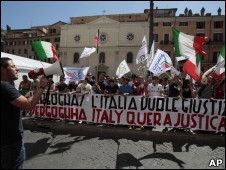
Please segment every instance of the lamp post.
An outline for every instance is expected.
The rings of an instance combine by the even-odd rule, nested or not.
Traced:
[[[148,50],[148,54],[150,54],[151,46],[154,38],[153,35],[153,9],[154,5],[153,1],[150,1],[150,5],[149,20],[149,43]],[[146,76],[148,69],[147,64],[147,60],[142,62],[141,63],[139,69],[138,67],[138,71],[143,77],[147,77]]]
[[[150,5],[149,20],[149,47],[148,51],[150,55],[151,44],[152,46],[151,42],[152,43],[154,38],[153,35],[153,9],[154,5],[153,1],[150,1]]]

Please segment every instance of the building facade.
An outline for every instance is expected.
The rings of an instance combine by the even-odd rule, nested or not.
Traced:
[[[202,57],[201,63],[202,71],[204,71],[216,64],[220,51],[225,42],[225,15],[221,15],[221,8],[218,9],[218,15],[205,14],[205,10],[203,7],[198,14],[193,14],[192,11],[185,8],[184,13],[177,16],[176,15],[177,8],[165,9],[153,9],[153,21],[152,25],[149,24],[149,18],[150,10],[145,8],[144,13],[93,16],[79,17],[70,17],[70,24],[59,22],[47,27],[46,32],[41,29],[46,27],[36,27],[28,30],[36,32],[30,37],[15,37],[17,30],[11,30],[13,37],[5,36],[3,39],[5,43],[5,52],[31,58],[37,59],[30,45],[31,41],[38,40],[47,41],[53,43],[58,51],[58,56],[62,62],[63,67],[90,67],[90,71],[97,77],[101,71],[112,77],[116,76],[116,71],[120,63],[125,59],[132,73],[141,74],[139,69],[143,64],[136,64],[136,57],[142,41],[143,37],[146,36],[148,44],[153,42],[149,42],[149,31],[151,26],[153,26],[153,36],[155,43],[155,51],[158,49],[162,50],[168,53],[174,63],[174,66],[179,69],[183,65],[183,61],[178,63],[175,59],[173,43],[172,26],[173,26],[181,32],[191,35],[196,35],[208,37],[208,39],[204,44],[203,49],[207,54]],[[79,58],[85,46],[86,47],[94,47],[94,38],[98,31],[98,28],[100,33],[98,53],[96,52],[85,58]],[[26,30],[22,30],[23,34],[27,35]],[[11,32],[7,30],[6,36]],[[29,41],[29,44],[25,44],[26,40]],[[22,42],[20,45],[18,41]]]

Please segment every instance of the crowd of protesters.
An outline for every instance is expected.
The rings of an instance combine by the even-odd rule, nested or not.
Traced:
[[[190,79],[180,78],[180,76],[169,77],[159,78],[159,76],[151,74],[144,78],[140,75],[124,76],[120,78],[116,77],[112,77],[108,76],[101,72],[96,79],[89,71],[85,78],[78,82],[74,81],[69,81],[69,83],[66,83],[65,78],[61,76],[58,82],[53,82],[51,77],[48,78],[51,80],[50,92],[57,93],[67,93],[68,96],[74,95],[79,96],[83,96],[87,94],[102,94],[106,96],[120,95],[124,96],[133,95],[144,97],[160,97],[164,98],[169,97],[185,98],[210,99],[225,99],[225,76],[222,80],[215,79],[210,75],[206,77],[205,81],[200,80],[199,82],[194,82]],[[34,90],[34,83],[38,81],[33,79],[33,82],[30,82],[30,90]],[[129,129],[133,129],[135,126],[129,126]],[[168,127],[163,130],[168,132]],[[79,123],[87,123],[85,122],[79,121]],[[35,87],[39,86],[37,82]],[[141,126],[139,127],[143,129],[145,127]],[[49,90],[46,87],[45,91]],[[188,130],[192,133],[192,130]],[[173,130],[178,130],[174,128]]]

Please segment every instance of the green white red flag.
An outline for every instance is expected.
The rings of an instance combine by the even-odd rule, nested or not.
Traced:
[[[33,41],[32,44],[33,49],[39,60],[43,60],[48,58],[52,58],[54,62],[58,60],[57,53],[55,47],[50,42],[40,41]]]
[[[207,37],[193,36],[185,34],[172,27],[173,36],[174,40],[175,52],[176,57],[180,57],[183,56],[189,59],[184,63],[183,67],[183,71],[186,73],[196,81],[198,81],[200,77],[201,67],[201,56],[207,54],[203,51],[202,47],[204,43],[207,39]]]
[[[202,78],[206,78],[205,77],[212,74],[213,72],[214,74],[214,78],[216,78],[220,80],[222,80],[225,70],[225,45],[224,45],[221,50],[220,53],[219,57],[218,58],[217,64],[212,67],[205,72],[202,76]]]
[[[220,55],[219,55],[215,70],[214,78],[218,78],[218,79],[222,80],[225,70],[225,45],[224,45],[221,50],[220,53]]]
[[[95,36],[94,39],[94,45],[96,49],[97,54],[98,53],[99,39],[99,35],[100,37],[99,32],[99,28],[98,31]]]

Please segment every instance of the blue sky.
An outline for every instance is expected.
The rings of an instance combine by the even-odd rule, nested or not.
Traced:
[[[55,23],[61,21],[68,23],[70,22],[70,17],[90,16],[97,15],[103,15],[103,11],[105,10],[105,15],[114,14],[140,13],[144,13],[144,9],[150,9],[150,1],[1,1],[1,28],[6,29],[6,25],[8,25],[13,29],[24,29],[29,28],[33,26],[46,25],[50,25]],[[220,6],[222,11],[221,15],[225,15],[225,1],[154,1],[154,8],[158,7],[159,9],[168,8],[176,8],[178,9],[176,13],[177,16],[183,13],[185,8],[191,9],[193,13],[200,13],[201,8],[204,7],[205,9],[205,13],[210,13],[213,15],[217,15],[217,11]]]

